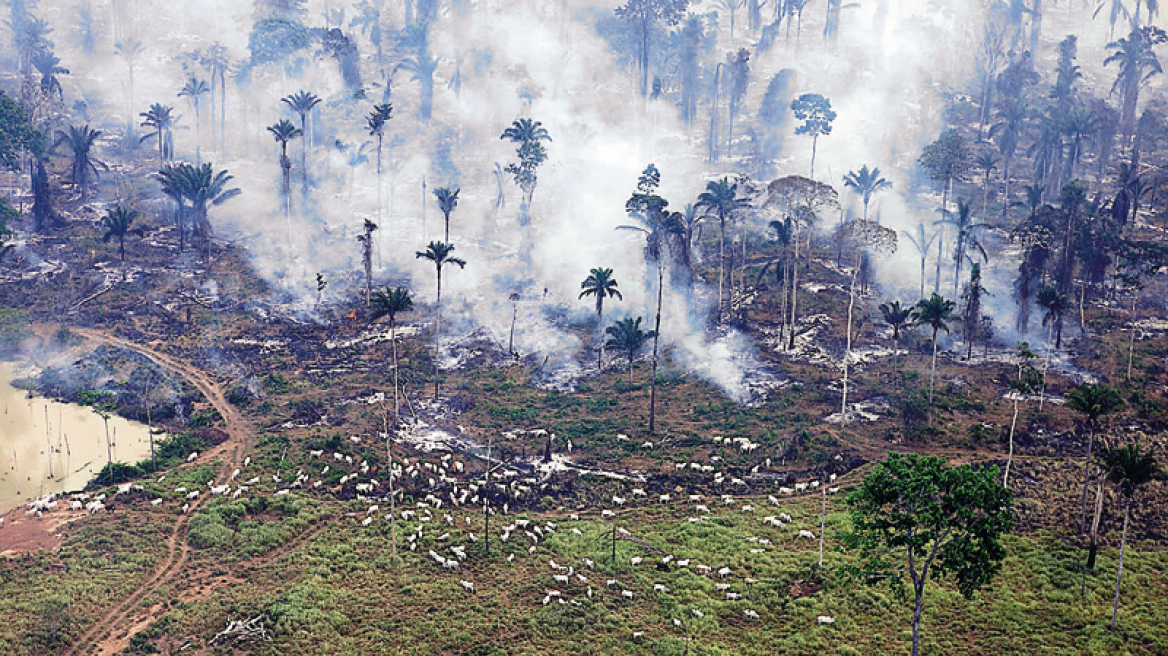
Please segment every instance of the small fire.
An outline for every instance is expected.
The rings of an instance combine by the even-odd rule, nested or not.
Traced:
[[[355,309],[350,311],[346,316],[351,319],[356,320],[357,316],[356,311]]]

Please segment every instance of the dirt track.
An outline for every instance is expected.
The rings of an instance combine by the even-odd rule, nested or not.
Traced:
[[[186,541],[189,519],[210,495],[202,495],[192,502],[190,509],[176,520],[166,543],[166,554],[150,577],[136,588],[119,604],[94,621],[91,628],[64,653],[70,656],[86,654],[107,655],[118,653],[126,647],[135,630],[140,630],[150,619],[150,610],[138,608],[148,596],[169,582],[183,569],[190,551]],[[133,351],[146,357],[159,366],[183,377],[200,391],[222,416],[229,439],[217,447],[200,455],[197,462],[204,463],[220,459],[223,463],[216,477],[217,485],[228,481],[231,472],[241,464],[252,437],[252,428],[225,399],[222,386],[205,372],[187,363],[145,345],[139,344],[94,329],[72,328],[74,332],[92,343],[109,345]]]

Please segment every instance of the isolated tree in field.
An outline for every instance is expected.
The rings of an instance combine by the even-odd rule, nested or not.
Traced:
[[[929,406],[929,423],[932,423],[936,363],[938,350],[937,337],[940,330],[949,331],[948,323],[955,319],[954,312],[956,306],[954,302],[934,293],[930,299],[920,301],[916,304],[917,320],[917,325],[930,327],[932,331],[932,353],[928,402]]]
[[[501,135],[499,139],[510,141],[518,145],[516,152],[519,161],[510,163],[504,168],[504,172],[511,174],[516,184],[524,194],[521,206],[521,223],[526,224],[527,216],[538,181],[537,173],[538,167],[549,157],[542,141],[552,142],[550,135],[541,122],[526,118],[516,119]]]
[[[636,32],[638,66],[641,72],[640,91],[642,97],[647,97],[649,92],[649,69],[651,58],[651,41],[656,27],[660,24],[668,26],[676,25],[685,13],[690,0],[628,0],[625,4],[614,9],[616,16],[632,24]]]
[[[937,577],[951,577],[964,597],[968,599],[996,575],[1005,556],[1000,537],[1010,530],[1012,497],[1010,492],[997,483],[998,473],[996,466],[975,471],[969,464],[951,468],[942,459],[932,456],[890,454],[888,460],[878,465],[848,498],[854,531],[844,536],[844,544],[859,551],[861,565],[848,567],[848,571],[872,584],[888,580],[896,589],[902,589],[907,574],[915,599],[913,618],[912,656],[919,654],[920,627],[925,587],[931,572]]]
[[[451,255],[455,249],[454,245],[440,242],[431,242],[425,251],[416,251],[416,258],[429,260],[435,265],[437,277],[436,312],[437,319],[435,334],[435,398],[438,398],[439,384],[440,343],[441,327],[441,294],[442,272],[443,267],[448,264],[455,264],[461,269],[466,268],[466,261]]]
[[[895,352],[898,352],[900,344],[900,334],[903,329],[911,328],[916,319],[916,311],[915,306],[902,307],[899,300],[882,303],[879,307],[883,321],[892,328],[893,332],[892,338],[894,345]]]
[[[71,167],[71,180],[80,193],[82,201],[86,200],[86,193],[88,189],[88,176],[91,171],[95,179],[99,178],[99,169],[109,170],[109,166],[93,157],[92,150],[97,140],[103,133],[99,130],[92,130],[87,124],[79,128],[75,126],[69,126],[68,132],[57,130],[54,148],[64,145],[68,147],[72,158]]]
[[[605,332],[610,336],[607,343],[607,347],[622,351],[627,355],[629,364],[629,382],[632,382],[633,367],[637,352],[641,349],[648,340],[653,338],[656,333],[651,330],[646,332],[640,328],[643,317],[626,318],[608,327]]]
[[[582,290],[578,297],[582,299],[590,295],[595,296],[595,305],[598,318],[598,325],[603,327],[603,299],[615,297],[619,300],[624,300],[621,293],[617,288],[619,283],[613,276],[613,270],[609,268],[598,268],[592,268],[589,275],[581,284]],[[604,347],[603,335],[600,341],[598,360],[598,370],[603,369]]]
[[[1055,334],[1055,350],[1061,349],[1061,339],[1064,316],[1072,310],[1072,302],[1069,296],[1061,293],[1053,286],[1048,285],[1038,292],[1037,304],[1044,309],[1042,326],[1051,326]]]
[[[281,119],[278,124],[266,127],[280,147],[280,164],[282,173],[281,194],[283,198],[285,215],[289,214],[291,207],[291,162],[287,155],[287,148],[288,142],[303,135],[302,131],[286,119]]]
[[[1123,407],[1124,401],[1119,391],[1105,384],[1086,384],[1075,387],[1066,393],[1066,407],[1080,415],[1088,431],[1088,437],[1086,448],[1081,499],[1081,520],[1080,533],[1086,533],[1086,498],[1089,481],[1089,474],[1095,435],[1101,425],[1099,420],[1118,411]]]
[[[911,242],[920,256],[920,299],[924,301],[924,296],[927,258],[933,244],[940,233],[935,231],[931,235],[926,233],[925,226],[921,223],[915,236],[906,231],[900,233]]]
[[[381,201],[382,151],[385,124],[392,118],[392,104],[386,103],[384,104],[375,104],[372,112],[366,116],[366,126],[369,134],[377,140],[377,163],[376,167],[377,177],[377,224],[381,223]]]
[[[1104,60],[1104,66],[1116,63],[1119,69],[1117,78],[1112,87],[1112,93],[1119,92],[1122,98],[1121,107],[1121,132],[1126,139],[1134,133],[1138,100],[1141,88],[1152,77],[1162,72],[1162,68],[1154,49],[1157,45],[1168,42],[1168,34],[1158,27],[1147,26],[1135,29],[1126,37],[1108,44],[1107,48],[1115,50]]]
[[[1117,486],[1124,500],[1124,518],[1113,605],[1113,612],[1110,627],[1113,632],[1116,626],[1126,538],[1131,506],[1138,489],[1147,483],[1164,475],[1151,451],[1143,451],[1139,445],[1133,444],[1124,446],[1104,449],[1100,454],[1108,479]]]
[[[859,171],[850,171],[843,178],[845,186],[861,196],[863,203],[863,219],[867,220],[870,201],[875,194],[892,187],[892,183],[882,177],[879,168],[875,167],[869,169],[867,165],[863,165]]]
[[[433,193],[438,203],[440,211],[443,213],[445,230],[444,231],[444,243],[449,243],[450,239],[449,231],[450,221],[450,215],[457,206],[460,188],[439,187],[434,189]]]
[[[118,204],[112,209],[108,210],[102,218],[102,225],[105,231],[102,237],[102,242],[107,242],[114,238],[118,241],[120,258],[122,266],[122,280],[126,280],[125,259],[125,237],[131,233],[134,220],[138,217],[138,212]]]
[[[1038,373],[1028,364],[1038,356],[1031,350],[1029,343],[1024,341],[1016,344],[1014,354],[1018,369],[1016,377],[1010,380],[1008,396],[1013,402],[1013,412],[1008,439],[1008,455],[1003,477],[1003,486],[1009,488],[1009,478],[1014,450],[1014,440],[1020,401],[1034,392],[1037,382]]]
[[[177,94],[180,98],[184,97],[188,98],[194,112],[195,118],[196,140],[196,165],[201,164],[201,96],[209,93],[210,88],[206,82],[192,75],[181,90]]]
[[[720,180],[707,182],[706,191],[700,194],[696,206],[706,214],[717,216],[719,223],[719,263],[718,308],[717,319],[721,322],[724,312],[725,248],[725,237],[727,220],[733,217],[734,213],[749,206],[749,200],[738,196],[738,183],[731,183],[728,178],[724,177]]]
[[[149,111],[140,113],[143,120],[140,126],[150,128],[152,132],[140,138],[140,142],[152,138],[157,138],[160,159],[169,160],[173,158],[173,138],[172,131],[177,119],[173,114],[173,108],[157,103],[150,105]]]
[[[117,406],[115,393],[104,390],[84,390],[80,396],[81,404],[89,407],[103,420],[107,449],[107,484],[113,484],[112,447],[109,431],[108,422]]]
[[[400,314],[413,310],[413,302],[409,290],[404,287],[391,288],[387,286],[384,290],[379,290],[373,294],[371,308],[371,320],[375,321],[382,317],[388,317],[390,325],[391,348],[394,373],[394,413],[396,418],[400,409],[399,394],[399,383],[398,360],[396,342],[396,318]]]
[[[307,118],[312,111],[322,100],[313,93],[303,90],[280,99],[300,117],[300,133],[305,136],[305,140],[302,144],[302,181],[305,191],[307,191],[308,181],[307,156],[308,142]]]
[[[813,139],[813,144],[810,168],[810,178],[814,180],[814,167],[818,138],[822,135],[830,135],[832,128],[832,123],[838,115],[831,109],[830,100],[820,94],[806,93],[792,101],[791,107],[797,120],[802,121],[802,125],[796,126],[795,135],[810,135]]]

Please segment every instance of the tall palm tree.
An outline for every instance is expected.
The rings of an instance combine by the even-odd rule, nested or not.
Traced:
[[[1030,116],[1030,111],[1022,99],[1011,99],[1002,103],[998,111],[1000,121],[990,128],[989,134],[990,138],[997,137],[997,145],[1003,160],[1003,177],[1004,183],[1003,206],[1002,214],[1005,215],[1006,209],[1010,204],[1011,163],[1025,128],[1026,119]]]
[[[173,108],[159,103],[153,103],[147,112],[143,112],[139,114],[143,119],[141,126],[149,128],[154,131],[141,137],[140,142],[152,138],[157,138],[160,159],[169,160],[173,158],[173,141],[172,130],[178,118],[173,113]]]
[[[62,74],[69,74],[69,70],[60,66],[61,60],[48,50],[38,50],[32,54],[31,64],[41,76],[40,87],[43,94],[48,97],[63,98],[63,90],[57,75]]]
[[[289,108],[296,112],[300,119],[300,129],[302,134],[307,135],[307,117],[317,105],[322,102],[320,98],[311,92],[302,90],[281,99]],[[305,140],[302,144],[302,180],[305,191],[307,191],[308,180],[307,161],[307,151],[308,145],[307,136],[305,136]]]
[[[1116,625],[1121,581],[1123,570],[1123,560],[1126,543],[1126,535],[1130,517],[1130,508],[1136,492],[1141,487],[1152,480],[1162,477],[1163,474],[1152,452],[1142,450],[1139,445],[1127,445],[1121,447],[1104,449],[1100,454],[1109,480],[1118,487],[1124,499],[1124,520],[1121,538],[1121,548],[1118,562],[1111,625],[1111,629],[1115,631]]]
[[[444,216],[444,240],[447,244],[450,241],[449,228],[450,215],[457,206],[460,188],[439,187],[434,189],[433,193],[438,202],[439,207]]]
[[[1100,419],[1121,409],[1123,405],[1123,398],[1117,390],[1105,384],[1087,384],[1075,387],[1066,393],[1066,407],[1081,415],[1088,430],[1081,500],[1081,533],[1086,532],[1086,497],[1089,480],[1089,469],[1092,456],[1094,437],[1100,425]]]
[[[281,148],[280,162],[282,173],[282,182],[281,191],[284,202],[284,209],[286,216],[290,211],[291,162],[287,155],[287,145],[289,141],[302,136],[303,132],[286,119],[281,119],[278,123],[267,128]]]
[[[921,259],[920,300],[924,300],[924,295],[926,271],[927,258],[933,244],[937,238],[940,232],[933,232],[932,235],[927,235],[924,224],[922,222],[918,227],[917,235],[915,236],[906,231],[900,233],[909,240],[918,251]]]
[[[206,163],[198,167],[183,163],[160,171],[160,177],[168,178],[176,188],[176,193],[190,204],[194,232],[201,242],[209,257],[211,229],[208,217],[209,206],[218,206],[242,193],[238,188],[228,188],[228,184],[235,178],[225,170],[215,172],[211,163]]]
[[[1038,292],[1036,303],[1045,310],[1042,322],[1043,326],[1051,326],[1055,333],[1055,350],[1061,349],[1061,338],[1064,316],[1072,310],[1072,302],[1069,296],[1058,292],[1054,286],[1048,285]]]
[[[384,104],[375,104],[371,113],[366,116],[366,126],[370,135],[376,138],[377,144],[377,225],[381,224],[381,200],[382,150],[385,124],[392,118],[392,106],[389,102]]]
[[[618,283],[613,276],[613,270],[609,268],[598,268],[592,268],[589,275],[581,284],[582,290],[579,295],[580,300],[590,295],[595,295],[595,305],[598,316],[598,325],[603,326],[603,303],[605,298],[614,297],[623,301],[622,293],[617,289]],[[602,338],[600,345],[598,359],[598,370],[603,369],[604,343]]]
[[[115,238],[118,240],[120,258],[122,266],[122,280],[126,280],[125,257],[125,237],[132,232],[131,228],[135,219],[139,216],[138,212],[123,206],[119,204],[112,209],[108,210],[101,220],[105,232],[102,237],[103,243]]]
[[[749,200],[745,198],[738,198],[738,183],[730,183],[728,178],[724,177],[720,180],[707,182],[706,191],[700,194],[696,206],[707,214],[716,215],[719,221],[719,272],[718,295],[718,322],[722,320],[724,308],[725,250],[725,236],[727,220],[731,218],[736,211],[749,206]]]
[[[1117,77],[1112,87],[1112,93],[1119,91],[1122,97],[1121,128],[1124,137],[1130,137],[1134,131],[1136,111],[1140,89],[1151,77],[1162,72],[1162,67],[1152,47],[1164,41],[1164,31],[1151,27],[1134,29],[1128,36],[1108,44],[1106,48],[1115,49],[1103,62],[1104,66],[1116,63],[1119,69]]]
[[[443,267],[448,264],[455,264],[461,269],[465,269],[466,261],[451,255],[455,249],[454,245],[441,242],[430,242],[426,250],[416,252],[416,258],[428,260],[435,264],[437,277],[437,285],[436,306],[437,318],[435,336],[435,398],[438,398],[439,386],[439,362],[440,358],[439,345],[441,330],[441,293],[442,271]]]
[[[88,124],[81,127],[69,126],[68,133],[58,130],[54,149],[62,144],[67,145],[72,155],[72,181],[80,192],[83,202],[86,196],[88,176],[91,171],[95,178],[99,177],[99,168],[109,170],[108,166],[91,155],[92,148],[103,132],[99,130],[92,130]]]
[[[192,75],[181,90],[176,95],[181,98],[184,97],[188,98],[194,112],[195,118],[196,140],[196,165],[201,165],[201,96],[209,93],[210,88],[206,82]]]
[[[948,322],[956,319],[954,312],[956,306],[955,302],[944,298],[935,292],[928,301],[923,299],[916,304],[917,318],[917,325],[930,327],[932,331],[932,355],[928,404],[929,402],[929,423],[932,424],[933,403],[936,363],[938,350],[937,337],[939,330],[949,331]]]
[[[628,357],[629,365],[629,382],[632,383],[633,366],[637,352],[651,339],[656,335],[655,331],[644,331],[640,328],[642,317],[637,317],[636,319],[626,318],[608,327],[605,332],[610,336],[607,343],[608,347],[624,351]]]
[[[542,123],[529,118],[521,118],[513,121],[512,125],[505,129],[500,138],[522,145],[529,142],[552,141],[550,135],[546,129],[542,127]]]
[[[399,384],[398,361],[396,342],[396,319],[397,315],[413,310],[413,302],[409,290],[404,287],[391,288],[387,286],[384,290],[379,290],[372,295],[371,320],[375,321],[382,317],[388,317],[390,323],[392,352],[394,375],[394,413],[396,417],[400,408],[399,397]]]
[[[972,250],[978,252],[982,255],[983,261],[988,260],[988,256],[978,237],[979,233],[988,227],[987,223],[977,222],[972,215],[972,202],[967,199],[958,199],[958,210],[956,215],[949,215],[935,223],[953,225],[956,232],[956,240],[953,253],[955,270],[954,285],[954,294],[957,295],[959,289],[961,268],[966,259],[974,259],[968,256],[968,252]]]
[[[879,168],[874,166],[871,170],[865,163],[859,171],[850,171],[843,178],[845,186],[852,189],[861,196],[863,203],[863,219],[867,221],[869,204],[873,195],[881,191],[892,187],[892,183],[881,176]]]

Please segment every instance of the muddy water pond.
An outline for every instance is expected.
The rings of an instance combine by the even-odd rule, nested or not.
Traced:
[[[50,492],[80,491],[105,465],[108,457],[105,427],[101,418],[87,407],[52,401],[13,387],[11,381],[26,374],[19,365],[0,361],[0,514]],[[113,416],[109,420],[110,451],[114,462],[136,463],[149,456],[149,435],[146,425]]]

